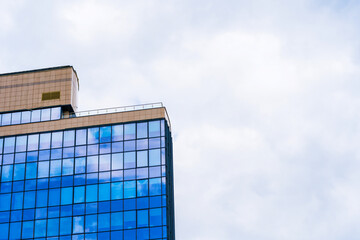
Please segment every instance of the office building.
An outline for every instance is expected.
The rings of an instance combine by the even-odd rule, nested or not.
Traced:
[[[170,122],[165,108],[159,103],[81,112],[77,110],[77,95],[79,87],[79,80],[72,66],[59,67],[4,74],[0,74],[0,235],[0,239],[52,239],[69,240],[118,239],[122,240],[157,239],[175,239],[172,155],[172,142]]]

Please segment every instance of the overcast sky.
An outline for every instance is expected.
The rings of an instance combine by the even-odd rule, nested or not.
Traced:
[[[174,144],[176,216],[177,240],[308,240],[359,239],[360,233],[360,15],[360,2],[356,0],[183,0],[169,1],[149,0],[145,1],[75,0],[42,1],[0,0],[0,73],[64,65],[74,65],[80,80],[79,102],[81,110],[121,106],[162,101],[167,108],[172,124]]]

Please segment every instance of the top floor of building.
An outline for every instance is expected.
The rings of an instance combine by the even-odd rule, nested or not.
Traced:
[[[79,89],[79,79],[76,72],[72,66],[57,67],[10,73],[0,74],[0,136],[28,133],[42,131],[59,130],[65,128],[89,126],[99,124],[108,124],[116,122],[126,122],[160,118],[165,118],[170,126],[166,110],[161,103],[155,103],[131,106],[112,108],[78,112],[78,102],[77,97]]]

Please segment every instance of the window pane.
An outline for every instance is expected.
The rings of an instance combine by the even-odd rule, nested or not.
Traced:
[[[34,225],[33,227],[34,223],[33,221],[26,221],[28,222],[23,222],[22,234],[22,238],[31,238],[33,237]]]
[[[116,183],[111,183],[111,198],[112,200],[121,199],[123,198],[123,182],[114,182]]]
[[[99,142],[99,128],[89,128],[88,131],[88,144],[100,143]]]
[[[127,211],[125,212],[124,213],[124,229],[128,229],[135,228],[136,226],[136,211]]]
[[[73,233],[83,233],[84,231],[84,217],[82,216],[77,216],[79,217],[74,217],[73,220]]]
[[[1,182],[3,182],[12,181],[13,171],[13,165],[7,165],[2,167],[2,173]]]
[[[98,226],[98,230],[101,231],[109,231],[110,229],[110,214],[108,213],[104,213],[106,214],[99,214],[98,217],[98,221],[100,224]]]
[[[160,165],[160,149],[151,149],[153,150],[149,150],[149,165],[152,166],[156,165]]]
[[[60,189],[58,188],[54,189],[50,189],[49,192],[49,206],[56,206],[60,205]]]
[[[45,161],[43,162],[39,162],[38,167],[38,178],[47,177],[49,176],[49,161]]]
[[[21,118],[21,112],[14,112],[16,113],[12,113],[12,117],[11,124],[20,124]]]
[[[125,124],[124,127],[124,139],[126,140],[135,139],[135,123],[131,123],[133,124]]]
[[[57,148],[62,147],[62,141],[63,136],[62,132],[53,132],[52,135],[51,144],[51,148]]]
[[[31,179],[36,178],[37,167],[37,163],[27,163],[26,166],[26,179]]]
[[[35,110],[31,112],[31,122],[39,122],[40,120],[41,110]]]
[[[139,210],[137,213],[137,227],[148,227],[148,219],[149,217],[148,210]]]
[[[61,191],[61,205],[63,205],[72,204],[73,192],[73,188],[71,187],[67,187],[69,188],[62,188]]]
[[[6,211],[10,210],[11,196],[11,194],[0,194],[0,211]]]
[[[112,126],[112,141],[122,141],[123,139],[123,125],[116,125]]]
[[[30,208],[34,208],[35,206],[35,191],[26,191],[24,197],[24,207],[25,209]]]
[[[98,170],[98,156],[90,156],[92,157],[87,157],[87,170],[88,174],[90,172],[97,172]]]
[[[136,185],[135,181],[127,181],[125,182],[124,183],[124,198],[132,198],[136,197]]]
[[[31,113],[30,111],[23,111],[21,117],[21,123],[30,123]]]
[[[97,230],[97,215],[87,215],[85,219],[85,232],[96,232]]]
[[[75,161],[75,171],[76,175],[78,173],[85,173],[85,157],[81,157],[83,158],[76,158]]]
[[[15,137],[8,137],[4,139],[4,153],[13,153],[15,149]]]
[[[41,121],[49,121],[50,119],[50,109],[42,109],[41,112]]]
[[[6,113],[8,114],[2,114],[2,123],[1,125],[3,126],[12,124],[11,123],[11,113]]]
[[[97,185],[87,185],[86,188],[86,202],[92,202],[97,201],[98,190]]]
[[[8,239],[20,239],[21,235],[20,237],[21,231],[20,233],[21,226],[21,222],[14,222],[16,223],[11,223],[10,226],[10,238]]]
[[[52,108],[51,111],[51,120],[57,120],[61,118],[61,107],[54,107],[56,108]]]
[[[74,163],[74,159],[72,158],[68,159],[64,159],[63,162],[63,166],[62,175],[69,175],[73,174]]]
[[[36,207],[43,207],[47,206],[48,192],[48,190],[39,190],[41,191],[37,191],[36,202]]]
[[[156,226],[160,226],[161,224],[161,208],[157,208],[155,209],[150,209],[150,227]]]
[[[140,197],[144,196],[148,196],[148,180],[138,180],[137,183],[137,196]]]
[[[79,187],[75,187],[74,190],[74,203],[81,203],[85,201],[85,187],[83,186]]]
[[[42,133],[44,134],[40,134],[40,149],[50,149],[50,142],[51,134],[49,133]]]
[[[48,228],[47,235],[50,236],[57,236],[59,233],[59,219],[57,218],[53,219],[48,219]]]
[[[111,127],[109,126],[105,126],[107,127],[101,127],[100,130],[100,143],[110,142],[111,140]]]
[[[160,132],[160,121],[156,120],[158,121],[150,121],[149,124],[149,137],[157,137],[161,135]]]
[[[135,152],[127,152],[125,153],[124,154],[124,168],[135,168]]]
[[[18,164],[14,165],[14,181],[18,180],[22,180],[24,179],[25,171],[25,164]]]
[[[60,235],[64,235],[71,234],[71,222],[72,218],[70,217],[66,217],[68,218],[61,218],[60,221]]]
[[[27,141],[27,136],[17,136],[16,139],[16,152],[21,152],[26,151]]]
[[[106,184],[100,184],[99,187],[99,201],[105,201],[110,200],[110,184],[108,183]]]
[[[107,155],[100,155],[100,171],[105,171],[110,170],[110,154],[105,154]]]
[[[148,151],[137,151],[137,167],[141,167],[148,166]]]
[[[149,180],[149,184],[150,196],[157,195],[161,195],[161,178],[154,178]]]
[[[123,153],[118,153],[116,154],[112,154],[112,170],[123,169]]]
[[[70,146],[74,146],[75,138],[75,132],[74,130],[70,130],[68,131],[64,131],[64,145],[65,147]]]
[[[137,138],[146,138],[148,136],[147,131],[147,122],[143,122],[145,123],[137,123]]]
[[[57,176],[61,176],[61,160],[53,160],[55,161],[51,161],[50,172],[50,177]]]
[[[119,230],[123,228],[123,213],[121,212],[117,212],[115,213],[111,213],[111,230]]]
[[[37,150],[38,150],[39,140],[39,134],[34,134],[32,135],[28,135],[28,151]]]
[[[85,129],[78,129],[80,130],[76,130],[76,145],[82,145],[86,144],[86,136],[87,130]]]

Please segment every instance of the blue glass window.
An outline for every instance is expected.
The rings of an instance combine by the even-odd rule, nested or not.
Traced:
[[[135,139],[136,136],[135,135],[136,130],[135,127],[136,126],[135,123],[130,123],[132,124],[125,124],[124,127],[124,140],[128,140]]]
[[[31,122],[38,122],[40,121],[41,111],[42,110],[35,110],[31,112]]]
[[[137,168],[136,171],[136,178],[139,179],[148,178],[148,168]]]
[[[35,223],[35,237],[45,237],[46,235],[46,220],[36,220]]]
[[[2,167],[2,174],[1,181],[3,182],[12,181],[13,173],[13,165],[7,165]]]
[[[158,121],[150,121],[149,124],[149,137],[156,137],[160,136],[160,121],[156,120]]]
[[[123,169],[123,153],[115,153],[117,154],[112,154],[112,170]]]
[[[148,227],[149,223],[149,214],[148,210],[139,210],[137,213],[137,227]]]
[[[10,210],[11,196],[11,194],[0,194],[0,211],[5,211]]]
[[[97,172],[98,170],[98,156],[89,156],[91,157],[87,157],[87,172]]]
[[[61,118],[61,107],[54,107],[56,108],[52,108],[51,111],[51,120],[57,120]]]
[[[162,224],[161,221],[162,220],[161,215],[161,208],[156,208],[154,209],[150,209],[150,224],[151,228],[153,226],[160,226]]]
[[[147,179],[145,180],[137,180],[137,196],[140,197],[144,196],[148,196],[148,181]]]
[[[53,160],[52,162],[51,160],[50,169],[50,177],[57,176],[61,176],[61,160]]]
[[[26,179],[31,179],[36,178],[37,168],[37,163],[26,163]]]
[[[0,125],[4,126],[12,124],[11,123],[11,113],[6,113],[8,114],[3,114],[2,117],[2,124]]]
[[[14,178],[13,176],[14,181],[18,180],[22,180],[24,179],[25,171],[25,164],[18,164],[14,165]]]
[[[24,207],[25,209],[30,208],[34,208],[35,206],[35,191],[26,191],[24,197]]]
[[[116,125],[112,126],[112,140],[113,142],[118,141],[122,141],[123,139],[123,125]]]
[[[106,171],[110,170],[110,155],[108,154],[104,155],[100,155],[100,171]]]
[[[51,109],[47,108],[43,109],[41,109],[41,121],[49,121],[50,119],[51,113]]]
[[[131,198],[136,197],[136,181],[128,181],[124,182],[124,198]]]
[[[86,202],[93,202],[97,201],[98,190],[98,186],[96,185],[87,185],[86,188]]]
[[[124,153],[124,168],[135,168],[136,163],[135,152],[128,152]]]
[[[27,136],[19,136],[17,137],[16,138],[16,152],[19,152],[26,151],[27,141]]]
[[[83,203],[85,200],[85,187],[83,186],[79,186],[81,187],[75,187],[74,190],[74,203]]]
[[[21,117],[21,123],[30,123],[31,115],[31,111],[23,111]]]
[[[111,198],[112,200],[121,199],[123,198],[123,182],[114,182],[116,183],[111,183]]]
[[[73,189],[72,187],[69,187],[65,188],[61,188],[61,205],[63,205],[72,204],[73,194]]]
[[[51,148],[58,148],[62,147],[63,137],[63,132],[52,132],[51,144]]]
[[[27,150],[29,151],[38,150],[39,140],[39,134],[31,134],[33,135],[28,135],[28,143]]]
[[[85,218],[85,232],[96,232],[97,230],[97,215],[86,215]]]
[[[73,233],[83,233],[84,231],[84,217],[82,216],[76,216],[78,217],[73,217]]]
[[[42,133],[44,134],[40,134],[40,147],[38,148],[43,149],[50,149],[50,142],[51,134],[49,133]]]
[[[104,126],[106,127],[101,127],[100,130],[100,143],[110,142],[111,140],[111,127],[109,126]]]
[[[34,222],[32,221],[25,221],[27,222],[23,222],[22,231],[22,238],[26,239],[27,238],[31,238],[33,237],[34,227]]]
[[[27,155],[26,162],[34,162],[38,160],[38,151],[33,151],[31,152],[27,152]]]
[[[135,140],[130,140],[132,141],[125,141],[124,144],[124,151],[134,151],[136,147],[135,144],[136,144]]]
[[[20,124],[21,118],[21,112],[14,112],[13,114],[12,112],[12,116],[11,123],[12,125],[19,124]]]
[[[76,145],[82,145],[86,144],[87,134],[86,135],[87,131],[86,129],[79,129],[77,130],[76,131]]]
[[[148,166],[148,151],[137,151],[137,167],[141,167]]]
[[[47,177],[49,176],[49,161],[45,161],[43,162],[39,162],[38,165],[38,178]]]
[[[99,128],[89,128],[88,131],[88,144],[100,143],[99,142]]]
[[[148,122],[144,122],[142,123],[137,123],[137,138],[146,138],[148,136],[147,123]]]
[[[102,143],[104,144],[100,144],[100,154],[104,154],[112,152],[111,151],[111,144],[109,143]]]
[[[41,150],[43,151],[39,151],[39,161],[49,160],[50,158],[50,150]]]
[[[13,153],[15,149],[15,137],[8,137],[4,139],[4,153]]]
[[[47,235],[50,236],[57,236],[59,233],[59,219],[57,218],[53,219],[48,219],[48,224]]]
[[[112,144],[112,152],[114,153],[119,152],[123,152],[123,142],[115,142],[113,143]]]
[[[12,196],[12,205],[11,209],[13,210],[22,209],[23,197],[23,192],[19,192],[17,193],[13,193]]]
[[[5,224],[0,224],[0,239],[5,240],[9,239],[8,238],[9,228],[9,223],[3,223]]]
[[[49,206],[56,206],[60,205],[60,189],[58,188],[54,189],[50,189],[49,192]]]
[[[62,175],[69,175],[73,174],[74,164],[74,159],[72,158],[68,158],[70,159],[63,159],[63,164]]]
[[[75,131],[73,130],[67,130],[69,131],[64,131],[64,147],[74,146],[75,140]]]
[[[21,231],[19,231],[21,228],[21,222],[15,222],[10,224],[10,234],[9,239],[20,239],[21,235]]]
[[[111,213],[111,230],[119,230],[123,229],[123,212],[114,212],[116,213]]]
[[[37,191],[37,194],[36,199],[37,199],[36,203],[36,207],[43,207],[47,206],[48,192],[48,190],[39,190],[41,191]]]
[[[100,184],[99,187],[99,201],[105,201],[110,200],[110,184],[108,183],[106,184]]]
[[[60,235],[64,235],[71,234],[71,222],[72,218],[71,217],[68,217],[64,218],[60,218]]]
[[[98,231],[109,231],[110,229],[110,214],[108,213],[104,213],[106,214],[99,214],[98,216],[98,220],[100,224],[98,226]]]
[[[154,178],[149,180],[149,184],[150,196],[157,195],[161,195],[161,178]]]
[[[83,158],[76,158],[75,161],[75,171],[76,175],[78,173],[85,173],[85,161],[86,163],[85,159],[86,161],[85,157],[81,157]]]
[[[63,148],[63,158],[69,158],[74,157],[74,147],[66,147],[68,148]]]
[[[136,226],[136,211],[127,211],[125,212],[124,213],[124,229],[128,229],[135,228]]]
[[[149,170],[149,177],[152,178],[157,177],[161,177],[161,167],[159,166],[157,167],[150,167]]]

